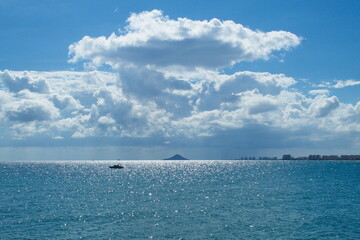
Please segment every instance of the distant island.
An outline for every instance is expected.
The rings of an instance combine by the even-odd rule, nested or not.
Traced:
[[[163,159],[164,160],[190,160],[186,158],[185,158],[179,154],[175,154],[175,155],[169,158]]]

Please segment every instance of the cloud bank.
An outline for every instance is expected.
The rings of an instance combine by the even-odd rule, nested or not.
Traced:
[[[108,37],[93,38],[86,36],[69,47],[70,62],[85,62],[96,67],[108,65],[112,68],[111,72],[98,71],[86,72],[62,71],[55,72],[13,71],[0,71],[0,123],[8,129],[3,138],[18,139],[26,139],[30,137],[41,137],[64,142],[92,138],[127,139],[148,139],[168,145],[174,143],[180,144],[193,143],[198,139],[211,139],[212,144],[223,144],[225,135],[229,143],[257,142],[259,147],[277,144],[264,140],[276,137],[285,146],[292,141],[296,142],[307,141],[314,142],[335,140],[342,136],[360,132],[360,102],[354,105],[342,103],[336,96],[331,96],[328,90],[311,90],[308,95],[296,90],[297,80],[283,74],[244,71],[231,74],[222,74],[221,69],[243,61],[268,60],[277,51],[286,51],[301,44],[301,37],[286,31],[261,32],[252,30],[232,21],[222,21],[215,19],[208,21],[196,21],[185,18],[171,19],[158,10],[131,15],[127,22],[126,31],[118,35],[112,34]],[[339,82],[333,87],[352,86],[358,82]]]

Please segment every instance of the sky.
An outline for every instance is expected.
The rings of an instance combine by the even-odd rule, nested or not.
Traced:
[[[157,1],[134,0],[130,1],[52,0],[0,0],[0,160],[90,160],[113,159],[162,159],[178,153],[190,159],[232,159],[242,157],[281,156],[285,154],[304,156],[311,154],[360,154],[360,2],[356,0],[287,1],[283,0],[195,1]]]

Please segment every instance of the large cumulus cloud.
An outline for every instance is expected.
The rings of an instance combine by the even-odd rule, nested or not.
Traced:
[[[217,19],[198,21],[185,18],[171,19],[158,10],[136,14],[132,14],[126,27],[126,33],[119,36],[113,33],[108,37],[91,38],[87,36],[78,42],[73,44],[69,48],[69,52],[72,57],[70,61],[75,62],[82,59],[90,61],[96,65],[108,64],[115,68],[130,64],[143,66],[148,65],[163,67],[177,65],[190,68],[198,67],[207,68],[218,68],[231,65],[243,61],[251,61],[259,59],[268,59],[274,51],[287,50],[300,44],[301,38],[289,32],[283,31],[262,32],[252,30],[232,21],[221,21]]]

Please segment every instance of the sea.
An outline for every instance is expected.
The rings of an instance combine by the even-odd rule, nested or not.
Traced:
[[[360,162],[350,161],[240,161],[209,161],[152,161],[120,161],[124,169],[109,169],[110,165],[118,163],[118,161],[80,161],[0,162],[0,239],[177,239],[345,239],[360,239]]]

